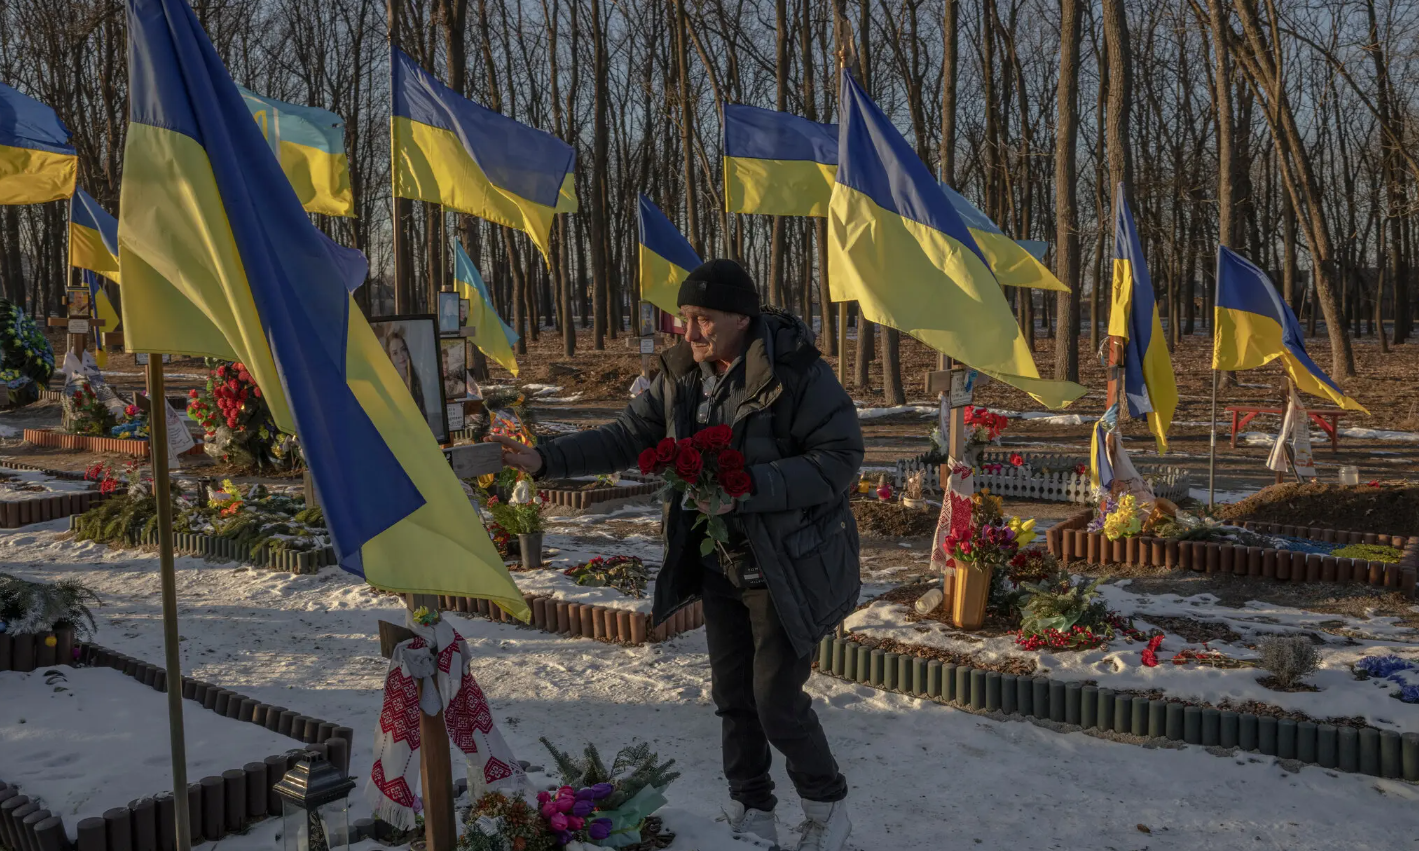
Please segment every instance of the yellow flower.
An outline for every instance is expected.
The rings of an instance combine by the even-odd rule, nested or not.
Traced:
[[[52,648],[56,647],[57,643],[57,639],[54,635],[49,635],[45,637],[44,642],[46,647]]]

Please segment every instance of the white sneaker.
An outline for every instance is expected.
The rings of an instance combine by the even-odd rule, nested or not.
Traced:
[[[842,851],[851,832],[851,824],[848,815],[845,801],[831,802],[816,802],[804,800],[803,805],[805,820],[799,829],[800,835],[797,851]]]
[[[724,814],[733,832],[736,837],[746,834],[768,842],[777,848],[777,838],[776,821],[773,813],[755,809],[746,809],[742,803],[731,800]]]

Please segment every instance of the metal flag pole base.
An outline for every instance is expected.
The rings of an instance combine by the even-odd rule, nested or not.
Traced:
[[[150,403],[149,410],[150,446],[159,548],[168,708],[174,795],[180,804],[175,808],[176,850],[190,851],[191,841],[188,807],[182,805],[187,787],[182,697],[182,680],[179,645],[173,545],[171,486],[168,466],[169,452],[167,410],[161,354],[153,353],[148,357],[147,376]]]

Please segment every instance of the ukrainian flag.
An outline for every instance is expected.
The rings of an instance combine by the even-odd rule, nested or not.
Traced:
[[[260,95],[238,85],[252,116],[261,128],[273,153],[278,159],[307,212],[352,218],[355,214],[344,136],[343,120],[334,113],[320,108],[290,104]]]
[[[678,315],[678,294],[680,286],[692,270],[703,263],[690,244],[663,213],[642,193],[639,199],[639,276],[641,296],[669,314]]]
[[[341,567],[388,591],[485,597],[525,619],[529,611],[405,386],[350,296],[368,273],[363,255],[330,242],[312,224],[186,0],[128,0],[130,110],[122,188],[119,247],[124,280],[123,311],[131,350],[239,359],[257,379],[279,427],[297,434],[312,472]]]
[[[464,298],[470,300],[468,325],[474,329],[473,343],[486,355],[504,367],[514,376],[520,374],[513,347],[519,338],[518,334],[504,322],[495,309],[483,279],[460,242],[455,241],[455,290]]]
[[[1130,416],[1136,418],[1146,415],[1150,431],[1154,434],[1159,453],[1167,452],[1167,436],[1178,401],[1175,379],[1157,307],[1153,288],[1132,215],[1120,183],[1115,200],[1114,262],[1109,334],[1126,340],[1124,359],[1124,389]]]
[[[725,199],[727,212],[798,216],[827,216],[838,162],[838,129],[836,125],[821,124],[787,113],[736,104],[726,104],[723,110]]]
[[[829,212],[829,281],[834,301],[857,300],[866,319],[906,332],[929,346],[1028,393],[1049,407],[1062,407],[1087,392],[1078,384],[1040,379],[1028,347],[1002,291],[968,230],[913,149],[849,74],[842,73],[839,140],[840,162]]]
[[[70,203],[69,262],[71,266],[92,271],[105,276],[117,283],[121,283],[118,256],[118,221],[105,210],[83,188],[77,188]]]
[[[92,312],[96,318],[104,320],[106,325],[101,329],[92,327],[91,334],[94,344],[94,361],[100,369],[106,368],[108,364],[107,354],[102,344],[102,334],[115,330],[120,323],[117,313],[103,288],[102,278],[89,269],[82,269],[82,278],[91,295]]]
[[[1217,264],[1217,287],[1215,311],[1213,369],[1233,371],[1257,368],[1277,358],[1298,389],[1316,396],[1326,398],[1343,408],[1369,412],[1342,390],[1313,360],[1306,351],[1300,326],[1288,305],[1282,300],[1264,271],[1224,246],[1219,246]]]
[[[0,81],[0,205],[39,204],[72,196],[76,185],[77,167],[77,150],[69,143],[70,133],[51,108]]]
[[[551,222],[555,213],[577,211],[574,180],[575,150],[553,135],[529,127],[497,112],[467,100],[434,78],[398,48],[392,48],[393,82],[392,152],[395,196],[435,203],[526,232],[546,257],[549,251]]]
[[[1032,241],[1017,241],[1007,235],[971,202],[943,182],[941,188],[975,240],[978,247],[1001,285],[1067,292],[1069,288],[1058,280],[1030,249],[1045,244]]]

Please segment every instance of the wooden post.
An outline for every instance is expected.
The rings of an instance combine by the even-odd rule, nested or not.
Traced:
[[[84,322],[84,330],[81,334],[71,330],[68,334],[68,351],[74,351],[82,366],[82,356],[86,349],[90,330],[96,328],[103,328],[106,324],[106,320],[91,318],[87,316],[70,316],[66,317],[49,317],[47,323],[49,327],[56,327],[75,328],[80,327],[74,322]]]
[[[163,609],[164,646],[168,688],[167,693],[173,789],[180,790],[187,788],[183,715],[182,682],[176,600],[171,497],[168,458],[167,418],[162,407],[149,415],[150,440],[160,560],[160,579]],[[164,400],[164,379],[161,355],[154,354],[149,357],[147,381],[150,401]],[[191,844],[188,807],[178,805],[175,809],[176,848],[180,851],[189,851]]]
[[[412,312],[413,293],[410,276],[409,249],[404,228],[411,211],[411,202],[393,193],[393,207],[392,238],[394,262],[394,313],[399,316]],[[393,58],[393,48],[400,47],[400,25],[402,0],[386,0],[388,39]],[[391,89],[393,88],[394,69],[391,61],[390,75]],[[392,190],[396,174],[391,173],[391,184]]]

